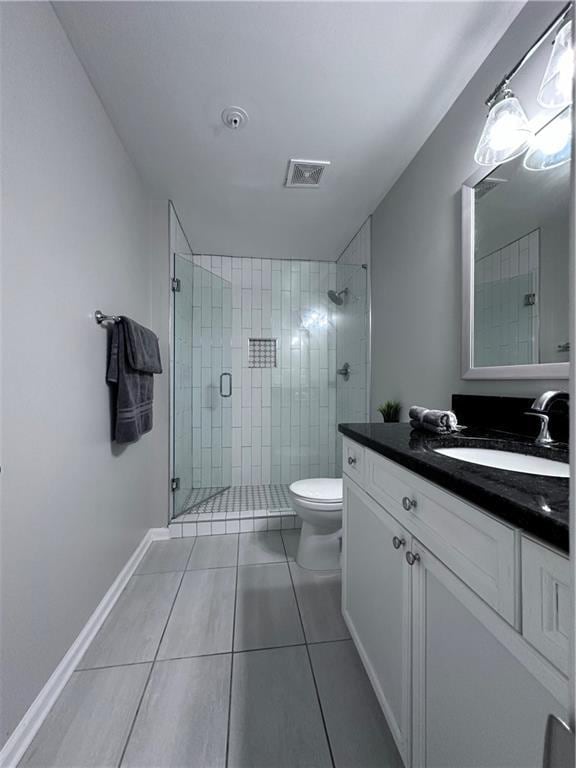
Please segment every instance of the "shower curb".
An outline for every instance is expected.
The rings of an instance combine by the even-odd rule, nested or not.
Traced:
[[[226,518],[193,522],[178,522],[177,519],[169,525],[169,538],[191,537],[254,532],[267,532],[300,529],[302,522],[298,515],[293,514],[265,515],[254,514],[253,516],[239,516],[231,518]]]

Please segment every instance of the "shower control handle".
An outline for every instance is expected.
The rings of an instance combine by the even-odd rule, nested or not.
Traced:
[[[226,398],[231,397],[232,393],[232,377],[231,373],[225,372],[220,375],[219,384],[219,392],[221,397]],[[228,377],[229,385],[227,394],[224,393],[223,384],[224,377]]]
[[[349,379],[351,371],[351,367],[349,363],[345,362],[341,368],[337,369],[336,373],[341,376],[342,376],[345,381]]]

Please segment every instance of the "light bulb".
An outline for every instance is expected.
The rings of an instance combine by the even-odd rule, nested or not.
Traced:
[[[572,42],[572,21],[568,21],[558,33],[554,42],[553,48],[542,82],[538,96],[538,101],[544,108],[563,108],[572,102],[572,83],[574,72],[574,54]]]
[[[515,158],[524,152],[529,145],[533,135],[525,113],[519,101],[509,89],[504,89],[498,96],[496,101],[491,108],[475,153],[475,160],[478,164],[490,166],[499,164]]]
[[[501,119],[494,123],[489,130],[489,139],[491,147],[496,151],[506,151],[510,146],[514,146],[516,141],[516,135],[517,131],[522,129],[522,124],[516,115],[507,113],[502,115]]]
[[[560,166],[568,162],[571,158],[572,124],[570,109],[566,109],[545,126],[534,138],[530,149],[524,159],[524,167],[528,170],[540,171]]]

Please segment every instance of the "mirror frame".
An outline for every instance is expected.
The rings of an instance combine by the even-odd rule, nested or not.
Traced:
[[[546,363],[538,363],[519,365],[506,365],[475,367],[473,357],[474,319],[474,269],[475,245],[474,241],[475,225],[475,187],[481,180],[495,171],[500,166],[486,167],[478,169],[462,186],[462,325],[461,348],[461,378],[469,380],[518,380],[541,379],[569,379],[570,362]]]

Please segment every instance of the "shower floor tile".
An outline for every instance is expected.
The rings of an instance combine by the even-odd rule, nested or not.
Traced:
[[[214,521],[253,517],[281,515],[291,511],[290,499],[287,484],[234,486],[225,490],[211,489],[193,489],[184,505],[185,511],[177,517],[179,522],[199,522],[207,520]],[[195,503],[193,499],[200,499],[200,503]]]

